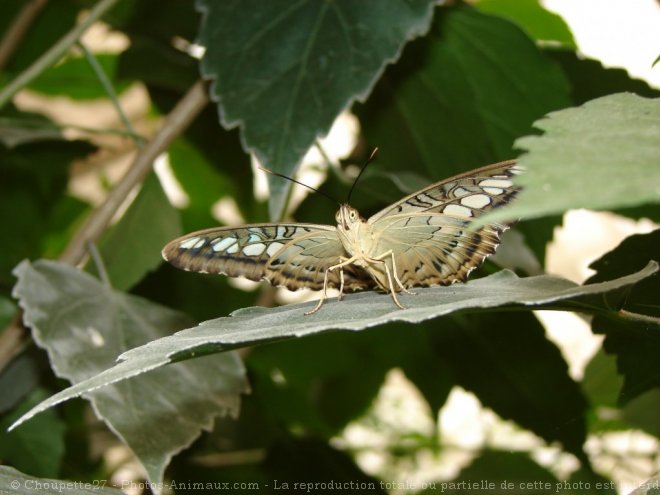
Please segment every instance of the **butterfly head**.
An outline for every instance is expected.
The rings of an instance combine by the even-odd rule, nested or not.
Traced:
[[[342,204],[336,214],[335,218],[338,226],[345,231],[352,230],[356,224],[362,221],[362,219],[356,209],[352,207],[347,204]]]

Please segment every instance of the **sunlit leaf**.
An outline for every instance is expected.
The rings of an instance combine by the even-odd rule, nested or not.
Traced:
[[[536,122],[535,126],[544,131],[542,136],[527,136],[516,141],[515,145],[528,151],[518,162],[528,170],[516,179],[524,190],[509,207],[480,218],[484,221],[506,218],[528,218],[560,213],[572,208],[611,209],[635,206],[660,201],[660,102],[659,98],[649,99],[626,93],[622,93],[593,100],[579,107],[557,111]]]

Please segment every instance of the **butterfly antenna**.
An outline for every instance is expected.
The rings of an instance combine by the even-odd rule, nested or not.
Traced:
[[[259,166],[258,168],[263,171],[269,174],[285,179],[302,186],[308,189],[325,197],[334,203],[339,204],[341,203],[328,194],[307,184],[306,184],[288,176],[279,173],[263,167]]]
[[[360,171],[354,181],[348,194],[347,203],[349,203],[354,189],[358,181],[365,170],[370,163],[374,160],[376,155],[378,151],[378,147],[374,148],[366,162],[362,167]]]

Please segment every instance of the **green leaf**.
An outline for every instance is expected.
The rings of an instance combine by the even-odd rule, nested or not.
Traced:
[[[548,49],[543,53],[560,64],[571,85],[571,95],[574,104],[583,104],[590,100],[600,97],[622,92],[631,92],[643,97],[660,97],[660,91],[652,88],[645,81],[632,78],[624,69],[616,68],[605,68],[599,61],[585,58],[570,50],[562,50]]]
[[[64,439],[65,429],[64,423],[54,411],[49,411],[26,427],[7,432],[7,428],[17,419],[30,409],[47,397],[48,393],[43,389],[36,389],[16,408],[9,414],[3,417],[0,423],[0,459],[23,471],[30,472],[37,476],[52,477],[57,476],[65,447]],[[46,451],[49,455],[43,455]]]
[[[7,326],[12,320],[17,313],[18,309],[10,299],[0,296],[0,336]]]
[[[574,208],[609,209],[635,206],[652,202],[660,202],[660,166],[660,99],[647,99],[631,94],[622,93],[593,100],[580,107],[557,111],[536,122],[535,126],[544,131],[542,136],[528,136],[515,141],[517,146],[529,152],[521,157],[520,164],[528,170],[516,180],[523,188],[516,201],[504,208],[480,218],[480,222],[507,219],[538,217],[562,212]]]
[[[103,238],[100,244],[100,252],[112,286],[119,290],[127,290],[162,263],[160,251],[167,242],[181,234],[180,220],[177,210],[172,207],[155,174],[151,174],[144,183],[139,193],[120,220]]]
[[[545,330],[531,312],[497,312],[497,313],[456,316],[449,321],[443,320],[442,331],[433,332],[431,337],[436,355],[440,356],[450,364],[458,384],[477,395],[482,403],[506,419],[511,419],[542,437],[548,442],[560,441],[566,450],[586,462],[582,446],[586,438],[585,418],[586,402],[578,385],[568,376],[568,367],[558,348],[545,337]]]
[[[537,41],[554,42],[570,48],[577,48],[571,32],[562,17],[543,8],[538,0],[479,0],[477,7],[482,11],[508,18],[521,26]]]
[[[613,409],[617,407],[617,398],[623,384],[623,380],[621,376],[617,374],[615,357],[607,354],[601,349],[592,357],[585,370],[583,378],[581,382],[582,389],[592,405],[597,408],[602,406],[608,408]]]
[[[19,111],[10,106],[9,108],[3,109],[0,119],[0,142],[6,149],[10,150],[16,146],[33,142],[50,141],[59,141],[63,140],[61,129],[59,128],[44,116],[34,113]]]
[[[660,292],[660,279],[655,275],[633,287],[619,298],[610,298],[609,304],[637,317],[637,321],[621,321],[597,315],[592,322],[592,330],[596,333],[605,334],[604,348],[608,353],[617,355],[617,368],[624,377],[624,383],[620,393],[619,402],[625,404],[639,394],[654,387],[660,387],[660,361],[656,358],[660,351],[660,307],[657,296]],[[597,283],[629,270],[633,270],[649,260],[659,258],[660,229],[650,233],[630,236],[614,249],[589,266],[598,272],[589,279],[587,283]]]
[[[511,272],[504,270],[488,277],[450,286],[417,289],[417,296],[401,297],[409,309],[401,310],[394,306],[389,295],[370,292],[347,295],[342,302],[330,301],[314,316],[305,316],[304,312],[312,309],[313,303],[296,304],[275,308],[247,308],[236,311],[229,317],[207,321],[198,326],[158,340],[126,352],[120,356],[121,363],[83,382],[78,383],[53,396],[21,418],[16,426],[42,410],[91,390],[126,379],[175,361],[256,343],[310,335],[330,330],[359,330],[394,321],[415,323],[462,310],[524,305],[530,309],[550,305],[558,309],[596,308],[601,294],[608,291],[618,290],[634,284],[658,271],[658,263],[650,263],[643,271],[615,280],[586,286],[579,286],[567,280],[550,276],[541,276],[519,279]],[[71,275],[70,269],[50,262],[40,261],[39,266]],[[24,270],[30,265],[22,265]]]
[[[623,410],[623,418],[633,426],[642,429],[648,433],[660,438],[660,415],[657,414],[660,410],[660,388],[655,388],[644,393],[629,401]]]
[[[113,365],[117,356],[125,350],[163,336],[183,326],[187,321],[181,314],[139,298],[121,293],[105,286],[91,276],[64,264],[42,260],[34,263],[23,262],[15,271],[19,279],[14,291],[24,311],[24,324],[32,328],[35,341],[48,352],[53,372],[73,383],[78,383],[96,375]],[[98,416],[130,446],[145,467],[151,482],[161,482],[165,466],[173,455],[189,445],[205,429],[210,429],[214,416],[237,413],[240,393],[246,390],[244,370],[236,355],[230,353],[172,366],[124,384],[94,392],[89,397]],[[140,373],[150,369],[147,363]]]
[[[0,183],[0,225],[2,225],[3,238],[0,260],[0,286],[9,287],[13,284],[10,273],[14,266],[21,260],[27,257],[39,257],[42,253],[41,243],[55,231],[61,231],[61,226],[55,225],[59,203],[67,200],[64,196],[68,179],[68,171],[71,161],[81,158],[95,149],[85,141],[50,140],[21,144],[10,149],[0,146],[0,162],[2,166],[2,179]]]
[[[189,198],[189,203],[181,214],[186,220],[186,232],[210,227],[218,223],[211,215],[213,205],[224,197],[232,197],[236,195],[236,187],[230,176],[226,172],[218,170],[196,146],[187,140],[179,139],[172,144],[168,151],[171,167],[177,179]],[[222,130],[217,129],[215,134],[225,134]]]
[[[36,17],[15,51],[9,60],[7,67],[3,68],[3,72],[12,76],[24,70],[70,30],[75,26],[79,13],[79,7],[77,0],[61,0],[57,2],[47,2]],[[1,1],[0,6],[0,31],[4,34],[9,25],[14,22],[16,16],[25,3],[16,1]]]
[[[123,491],[105,486],[106,480],[100,480],[93,482],[76,482],[68,480],[45,479],[24,474],[12,467],[6,466],[0,466],[0,493],[8,495],[33,495],[38,492],[41,495],[60,495],[65,492],[68,495],[123,495]]]
[[[10,361],[0,372],[0,414],[3,414],[15,406],[31,392],[36,388],[39,382],[39,376],[40,372],[39,365],[34,355],[25,352],[20,354]],[[6,324],[1,327],[6,327]]]
[[[660,254],[657,248],[660,244],[660,228],[649,233],[633,235],[625,239],[615,248],[588,266],[597,273],[588,279],[586,283],[595,283],[611,279],[641,268],[651,260],[660,260]],[[633,288],[626,296],[626,300],[622,306],[625,310],[651,316],[660,317],[660,307],[657,296],[660,292],[660,279],[653,277]]]
[[[75,100],[85,100],[107,98],[108,94],[106,93],[89,63],[84,57],[70,57],[63,62],[45,71],[27,87],[32,90],[46,95],[55,96],[65,95]],[[117,72],[118,56],[113,54],[95,54],[96,59],[111,82],[117,94],[119,94],[129,87],[130,82],[118,80]]]
[[[633,398],[646,391],[660,386],[660,364],[657,358],[660,348],[660,325],[651,323],[613,320],[604,316],[595,316],[592,322],[592,332],[606,336],[603,346],[606,352],[617,356],[617,371],[624,376],[624,382],[619,394],[619,404],[625,405]]]
[[[439,10],[429,36],[410,45],[405,51],[400,62],[388,70],[365,105],[355,106],[367,140],[371,145],[379,146],[378,168],[421,172],[435,181],[488,163],[511,158],[514,139],[528,133],[532,122],[547,112],[570,105],[568,84],[559,68],[545,57],[520,28],[508,21],[467,8]]]
[[[308,338],[276,343],[253,349],[246,362],[252,377],[253,395],[261,401],[261,408],[266,415],[306,433],[328,438],[334,435],[350,421],[365,413],[378,393],[388,370],[397,367],[402,368],[406,374],[422,391],[436,413],[444,402],[453,384],[449,379],[445,379],[447,368],[430,350],[430,343],[426,333],[408,325],[394,324],[381,331],[368,331],[351,334],[343,332],[330,332]]]
[[[335,117],[357,99],[364,99],[387,64],[397,59],[404,43],[427,31],[432,15],[433,0],[375,0],[328,2],[303,0],[293,3],[287,0],[259,1],[225,1],[199,0],[197,4],[204,14],[198,41],[207,48],[201,66],[203,76],[215,79],[213,95],[217,100],[223,125],[228,128],[240,126],[246,149],[253,151],[265,167],[290,176],[317,137],[328,132]],[[279,218],[289,185],[280,180],[272,180],[270,200],[271,217]]]

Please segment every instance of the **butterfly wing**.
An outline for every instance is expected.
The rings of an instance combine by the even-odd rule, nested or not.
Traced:
[[[472,218],[511,200],[519,190],[511,181],[512,177],[520,173],[521,169],[517,166],[515,160],[509,160],[473,170],[433,184],[404,198],[382,210],[369,218],[369,223],[374,223],[383,218],[398,214],[415,213],[441,213],[461,217]]]
[[[444,285],[465,280],[470,271],[479,266],[489,254],[493,254],[500,241],[498,236],[509,226],[495,223],[475,229],[469,227],[473,219],[512,200],[520,189],[512,183],[512,177],[520,172],[513,160],[485,167],[441,181],[408,196],[373,216],[367,222],[372,224],[376,245],[373,252],[380,253],[392,251],[399,278],[405,287],[436,285]]]
[[[192,233],[174,240],[166,245],[162,253],[164,258],[173,265],[184,270],[205,273],[223,274],[233,277],[241,276],[255,281],[266,280],[272,284],[294,290],[306,287],[318,290],[322,288],[325,270],[330,266],[339,262],[339,257],[346,255],[334,227],[322,225],[292,224],[273,224],[251,225],[235,228],[214,228]],[[345,287],[351,289],[372,287],[373,283],[366,273],[350,267],[344,273]],[[329,272],[329,287],[339,287],[339,280],[337,272]]]

